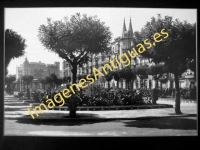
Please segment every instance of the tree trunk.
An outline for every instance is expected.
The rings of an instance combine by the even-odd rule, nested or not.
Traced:
[[[108,81],[107,80],[108,84],[108,88],[110,88],[110,82]]]
[[[10,95],[10,84],[7,84],[7,91]]]
[[[73,77],[72,80],[73,78],[72,83],[76,83],[77,75],[77,65],[73,65],[72,73],[73,75]]]
[[[178,114],[182,114],[181,110],[180,109],[180,96],[179,81],[178,74],[174,74],[175,80],[175,92],[176,90],[175,95],[175,113]]]
[[[142,89],[143,87],[143,80],[142,78],[140,82],[141,82],[140,85]]]
[[[162,91],[162,82],[160,82],[160,88]]]
[[[28,87],[28,83],[27,85],[27,98],[30,99],[30,93]]]
[[[159,89],[158,88],[158,80],[157,76],[154,76],[155,84],[155,88]]]
[[[70,105],[69,117],[74,118],[72,117],[76,117],[76,106],[77,108],[76,102],[74,98],[76,97],[72,96],[71,98],[72,98]],[[72,83],[75,84],[76,83],[77,75],[77,65],[73,65],[72,72],[73,75],[72,80],[73,78]]]
[[[158,81],[158,79],[156,79],[156,88],[159,88]]]

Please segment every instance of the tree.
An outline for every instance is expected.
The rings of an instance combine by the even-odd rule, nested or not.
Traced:
[[[46,76],[44,79],[47,84],[49,84],[50,88],[50,90],[51,90],[53,83],[53,81],[51,77],[50,76]],[[49,90],[49,92],[50,92],[50,91]]]
[[[158,88],[158,80],[164,75],[162,74],[166,72],[165,69],[166,71],[164,64],[157,64],[155,65],[149,66],[149,68],[147,68],[147,72],[148,74],[153,76],[153,78],[156,82],[156,86],[154,87]]]
[[[57,87],[61,86],[62,82],[63,84],[63,79],[61,78],[57,78],[55,81],[55,83]]]
[[[108,27],[95,16],[94,17],[90,16],[89,17],[85,14],[81,15],[77,12],[74,16],[73,14],[69,20],[66,16],[63,21],[56,21],[52,22],[51,19],[47,19],[47,25],[41,25],[39,28],[39,32],[38,37],[44,47],[49,50],[58,54],[62,58],[71,64],[72,69],[71,69],[73,76],[72,83],[76,83],[77,75],[77,65],[81,66],[89,61],[91,54],[96,54],[104,52],[109,50],[108,45],[111,39],[111,33]],[[76,116],[76,112],[70,110],[70,117]]]
[[[30,98],[30,92],[28,88],[28,86],[32,81],[34,78],[33,76],[29,75],[24,75],[26,76],[22,76],[22,80],[24,80],[24,81],[27,86],[27,97]]]
[[[55,88],[56,83],[57,79],[58,79],[56,74],[55,73],[51,73],[49,77],[50,77],[53,83],[53,88]]]
[[[65,77],[63,77],[63,83],[70,83],[71,81],[71,77],[69,76]]]
[[[78,80],[83,79],[81,78],[86,78],[87,74],[82,74],[84,75],[78,75]]]
[[[125,81],[126,79],[126,88],[129,88],[130,86],[129,87],[130,82],[136,79],[136,75],[133,70],[129,67],[127,67],[120,70],[120,75]],[[131,85],[131,89],[132,89],[133,85]]]
[[[24,75],[26,76],[22,76],[22,80],[24,81],[27,86],[27,90],[28,89],[28,85],[31,83],[34,78],[32,75]]]
[[[42,85],[44,90],[45,90],[45,85],[47,84],[45,80],[46,79],[40,78],[38,79],[39,83],[43,84]]]
[[[5,62],[6,74],[8,73],[7,68],[11,60],[11,59],[16,58],[17,58],[24,55],[26,46],[25,42],[26,40],[21,37],[22,36],[16,33],[18,32],[13,31],[10,29],[6,29],[5,32]]]
[[[110,72],[104,76],[106,80],[108,83],[108,88],[110,88],[110,82],[113,78],[113,76],[112,72]]]
[[[144,85],[143,81],[147,76],[148,74],[147,73],[148,67],[146,66],[138,66],[134,68],[133,71],[141,80],[141,84],[142,88]]]
[[[196,60],[195,60],[191,61],[191,62],[187,64],[187,68],[194,72],[194,78],[196,81]]]
[[[117,71],[113,71],[113,75],[116,82],[117,80],[117,87],[119,87],[119,81],[122,77],[121,78],[120,71],[118,69]]]
[[[16,76],[14,75],[10,75],[5,77],[5,82],[7,86],[7,92],[11,93],[10,92],[11,90],[10,87],[11,83],[15,81],[16,80]]]
[[[176,97],[175,104],[175,110],[176,114],[182,114],[181,110],[180,109],[180,97],[179,80],[179,76],[187,69],[187,65],[196,59],[196,23],[194,24],[187,23],[187,21],[181,22],[177,19],[173,20],[173,18],[166,15],[163,19],[160,14],[159,16],[158,14],[157,18],[152,17],[150,22],[147,22],[147,23],[141,31],[139,36],[138,37],[141,42],[145,39],[148,39],[150,43],[151,44],[151,49],[145,51],[142,55],[147,58],[151,58],[152,60],[155,64],[159,63],[163,63],[168,67],[169,71],[170,72],[174,74],[175,80]],[[160,43],[157,42],[160,41]],[[156,36],[156,41],[155,39]]]
[[[72,68],[73,78],[73,83],[76,83],[77,73],[77,65],[81,66],[85,63],[89,61],[90,57],[88,56],[91,54],[96,54],[104,52],[109,50],[108,45],[111,39],[111,32],[109,31],[109,27],[105,26],[104,22],[100,22],[100,21],[96,16],[92,17],[89,17],[85,14],[81,16],[78,12],[77,14],[71,16],[69,20],[66,16],[63,21],[57,21],[51,22],[51,18],[47,20],[48,25],[41,25],[39,28],[39,32],[38,37],[44,47],[53,52],[57,53],[60,57],[64,59],[71,64]]]

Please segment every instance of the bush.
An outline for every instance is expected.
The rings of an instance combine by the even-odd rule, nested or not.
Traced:
[[[40,96],[41,93],[38,91],[36,90],[32,92],[31,95],[31,96],[33,99],[34,100],[37,102],[40,102],[41,97]]]
[[[181,96],[186,99],[196,99],[196,87],[192,88],[187,88],[181,89]]]
[[[137,91],[133,91],[122,89],[98,89],[99,92],[98,93],[96,89],[96,94],[90,96],[83,94],[83,92],[79,91],[81,92],[74,94],[78,97],[77,104],[80,106],[103,106],[122,105],[126,105],[143,104],[148,103],[148,104],[152,103],[151,98],[152,100],[151,95],[152,95],[150,90],[145,89],[141,89]],[[66,99],[66,104],[70,103],[68,101],[70,100]]]

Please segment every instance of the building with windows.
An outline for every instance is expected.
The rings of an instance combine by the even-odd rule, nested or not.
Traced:
[[[122,33],[121,37],[117,37],[114,41],[110,43],[110,52],[103,54],[93,55],[89,57],[93,58],[88,63],[83,65],[83,67],[78,66],[77,75],[83,75],[92,74],[92,68],[95,67],[101,70],[101,66],[106,63],[108,63],[111,58],[118,58],[121,54],[125,52],[137,43],[134,43],[134,36],[131,19],[130,20],[128,29],[128,31],[126,27],[125,18],[124,20],[122,29]],[[131,83],[133,89],[137,89],[143,87],[153,89],[151,88],[155,88],[155,84],[156,84],[151,75],[147,75],[143,80],[143,81],[137,76],[136,80],[132,81],[132,85]],[[158,84],[160,88],[175,88],[174,76],[170,73],[166,74],[164,74],[160,79]],[[194,77],[194,73],[190,70],[188,69],[182,76],[180,79],[180,87],[191,87],[195,82]],[[133,70],[135,66],[150,66],[155,64],[151,63],[149,59],[144,58],[140,55],[139,54],[136,58],[132,59],[131,58],[130,66]],[[63,76],[66,77],[71,76],[72,78],[71,67],[69,63],[65,61],[63,61]],[[119,88],[125,88],[126,86],[125,80],[121,79],[119,83]],[[103,87],[108,87],[108,84],[105,79],[101,80],[101,81],[105,82]],[[117,83],[113,80],[109,82],[113,82],[116,87]],[[118,69],[121,69],[125,66],[121,65]],[[103,78],[105,77],[99,77],[101,78],[99,79]],[[163,82],[165,80],[168,82]]]
[[[53,64],[49,64],[45,65],[47,64],[40,62],[42,61],[36,62],[29,62],[27,58],[26,57],[24,63],[19,66],[19,68],[17,65],[16,72],[16,79],[18,79],[23,76],[26,75],[32,75],[34,78],[35,79],[43,78],[51,74],[52,73],[54,73],[58,76],[56,77],[60,77],[60,62],[56,62]]]

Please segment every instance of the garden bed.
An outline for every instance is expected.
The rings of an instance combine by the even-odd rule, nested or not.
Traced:
[[[126,110],[141,109],[150,109],[165,108],[173,108],[173,105],[165,104],[157,104],[155,105],[137,105],[121,106],[79,106],[77,107],[77,111],[95,111],[110,110]],[[68,106],[67,106],[56,106],[53,108],[49,110],[62,110],[60,111],[65,110],[65,111],[70,109],[69,108]]]

